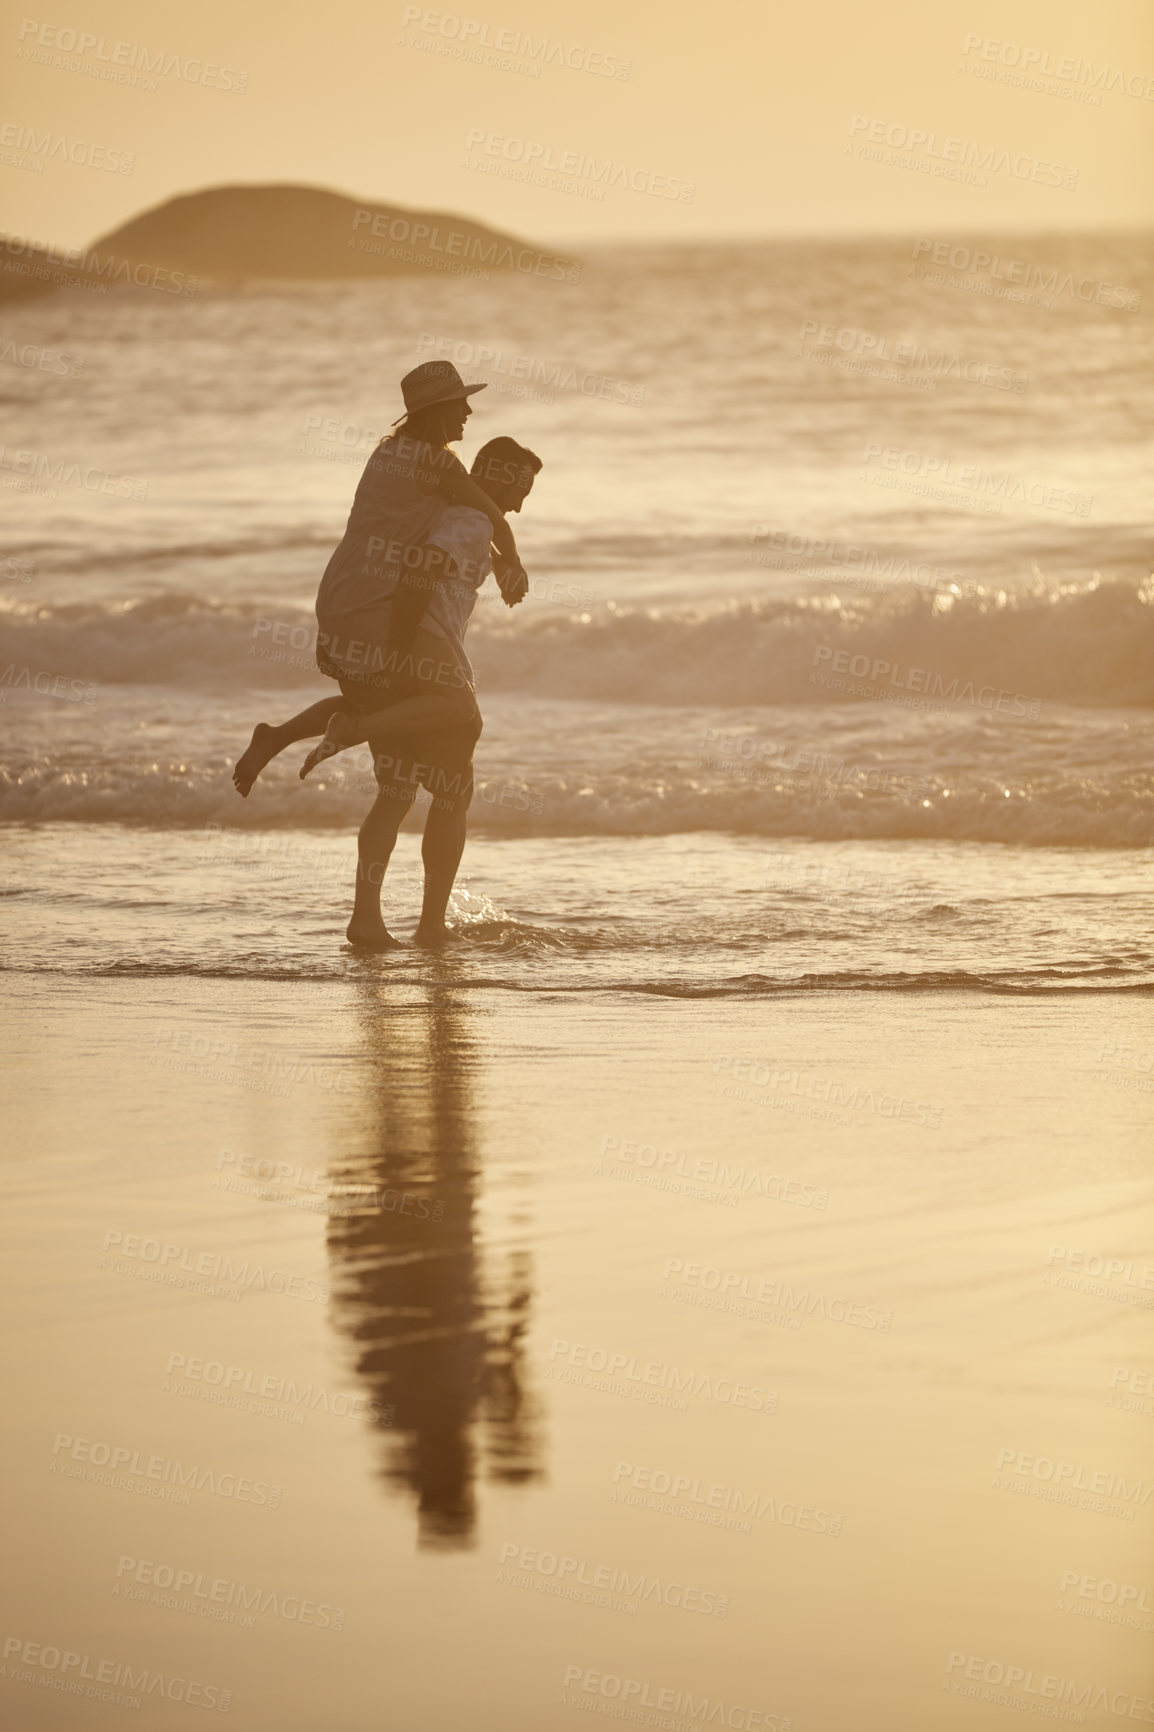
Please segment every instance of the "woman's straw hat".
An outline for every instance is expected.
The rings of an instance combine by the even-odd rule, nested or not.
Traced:
[[[486,387],[485,382],[466,385],[454,365],[441,359],[421,364],[402,378],[401,385],[406,415],[438,404],[466,397]]]

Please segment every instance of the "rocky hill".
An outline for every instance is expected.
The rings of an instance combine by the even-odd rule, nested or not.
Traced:
[[[101,294],[123,287],[191,297],[203,286],[269,280],[365,279],[431,273],[489,278],[502,271],[573,283],[581,272],[575,261],[460,216],[363,201],[322,189],[291,185],[219,187],[177,196],[101,237],[88,248],[64,251],[18,236],[0,237],[0,300],[22,299],[70,286]]]

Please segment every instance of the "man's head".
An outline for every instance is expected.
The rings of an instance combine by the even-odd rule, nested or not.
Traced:
[[[542,461],[537,455],[508,436],[500,436],[486,443],[478,452],[471,468],[471,476],[503,512],[518,512],[531,489],[536,475],[542,467]]]

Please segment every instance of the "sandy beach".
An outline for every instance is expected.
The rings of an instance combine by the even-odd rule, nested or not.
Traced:
[[[571,1727],[581,1712],[653,1725],[762,1727],[1016,1726],[1031,1712],[1098,1727],[1146,1715],[1151,1500],[1148,1316],[1154,1297],[1148,1170],[1149,1082],[1129,1063],[1146,1038],[1143,995],[1110,1000],[1112,1056],[1103,1064],[1100,1009],[1075,995],[825,993],[766,1002],[481,998],[449,960],[419,984],[112,981],[9,987],[14,1160],[6,1179],[4,1260],[14,1317],[7,1384],[31,1391],[9,1407],[9,1522],[21,1562],[10,1581],[4,1679],[21,1726],[197,1725],[223,1707],[252,1730],[388,1724]]]

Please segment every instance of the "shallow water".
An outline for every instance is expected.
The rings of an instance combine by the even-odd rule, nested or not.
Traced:
[[[403,834],[386,882],[385,917],[406,947],[381,957],[359,956],[343,943],[344,901],[351,893],[352,854],[346,838],[311,831],[206,829],[162,832],[58,825],[10,831],[6,903],[12,934],[5,966],[23,973],[96,977],[153,976],[378,983],[389,987],[450,978],[473,995],[493,992],[758,998],[847,989],[928,992],[967,986],[994,992],[1154,990],[1151,871],[1126,852],[971,843],[774,840],[713,835],[474,838],[450,908],[457,939],[438,962],[409,944],[420,905],[419,839]],[[141,846],[149,849],[149,876],[139,876]]]

